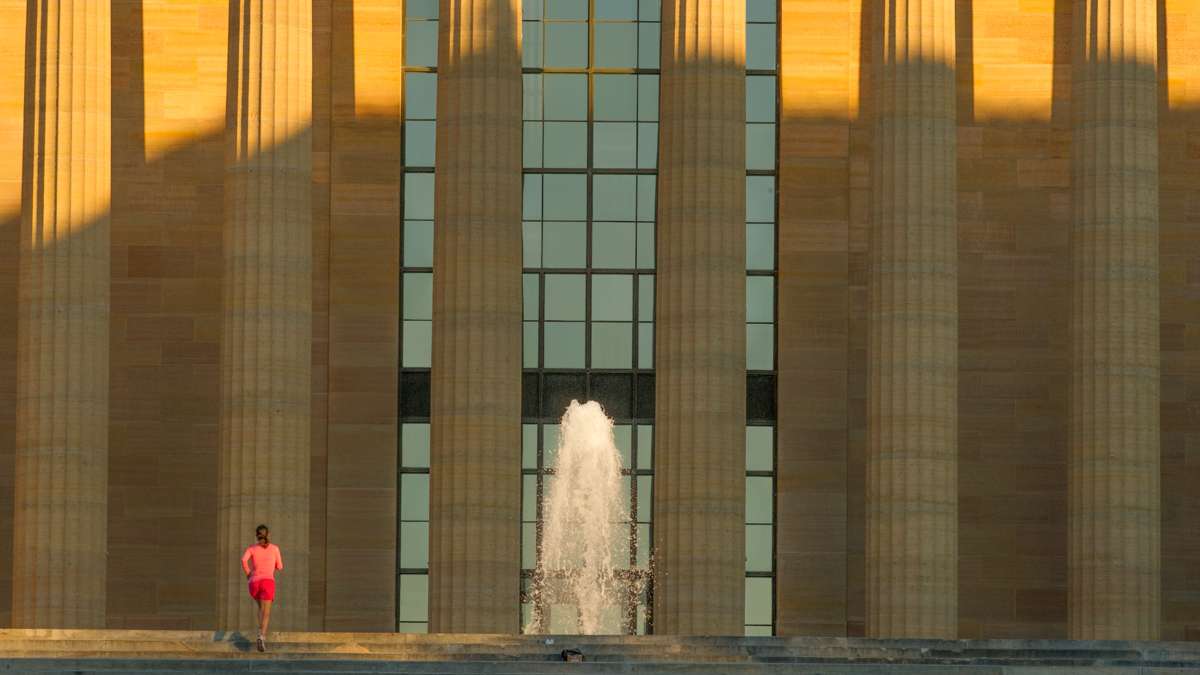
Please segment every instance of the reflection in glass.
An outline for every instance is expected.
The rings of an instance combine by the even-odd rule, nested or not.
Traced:
[[[769,524],[773,522],[773,481],[772,477],[752,476],[746,476],[746,522],[753,524]]]
[[[401,539],[399,548],[400,558],[399,567],[406,569],[420,569],[428,567],[428,531],[429,527],[427,522],[401,522],[400,527],[400,535]]]
[[[638,105],[638,76],[627,74],[597,74],[594,78],[594,119],[602,121],[633,121],[637,117]]]
[[[746,366],[748,370],[774,370],[774,324],[747,324],[747,362]]]
[[[436,105],[437,77],[436,73],[414,72],[405,73],[404,93],[405,120],[434,120],[436,115]]]
[[[411,321],[407,320],[403,322],[402,361],[402,367],[409,368],[427,368],[431,367],[432,322],[427,320]]]
[[[543,162],[546,168],[585,168],[587,164],[587,122],[545,122],[544,127]]]
[[[773,568],[773,527],[769,525],[747,525],[745,529],[746,540],[745,544],[746,572],[771,572]]]
[[[586,175],[578,174],[549,174],[542,177],[544,184],[544,218],[556,220],[585,220],[587,216],[587,203],[586,196],[587,190]]]
[[[636,263],[636,226],[632,223],[610,222],[595,222],[592,227],[592,264],[594,268],[634,268]]]
[[[625,69],[637,67],[638,47],[637,24],[633,23],[606,24],[598,23],[594,25],[595,45],[595,67],[600,68],[618,68]]]
[[[747,24],[746,52],[747,70],[774,70],[776,66],[776,26],[772,24]]]
[[[592,319],[596,321],[631,321],[633,317],[632,313],[633,291],[633,277],[628,275],[596,274],[592,276]]]
[[[773,223],[747,223],[747,270],[773,270],[775,266],[775,236]]]
[[[549,320],[562,321],[583,321],[585,317],[585,276],[581,274],[546,274],[545,279],[545,318]]]
[[[544,78],[544,118],[548,120],[587,120],[587,76],[583,74],[546,74]]]
[[[746,129],[746,169],[751,170],[775,170],[775,124],[747,124]]]
[[[406,173],[404,177],[404,186],[405,198],[404,209],[405,217],[409,219],[426,220],[433,220],[433,203],[434,175],[430,173]]]
[[[593,179],[593,218],[597,220],[614,221],[631,221],[635,219],[636,195],[637,178],[632,175],[596,175]]]

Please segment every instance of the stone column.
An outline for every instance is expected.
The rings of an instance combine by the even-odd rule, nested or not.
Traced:
[[[107,496],[109,348],[111,104],[110,4],[108,0],[68,3],[49,0],[30,1],[27,56],[25,177],[20,258],[12,615],[14,626],[25,628],[104,628],[106,615]]]
[[[1156,640],[1160,630],[1160,516],[1158,160],[1156,79],[1157,21],[1155,0],[1076,0],[1073,81],[1073,189],[1071,354],[1069,492],[1069,636],[1074,639]]]
[[[520,0],[441,0],[439,47],[431,396],[430,631],[458,633],[517,633],[519,625],[520,517],[522,243]]]
[[[272,630],[302,630],[307,627],[309,531],[312,225],[311,218],[312,0],[234,0],[231,15],[231,64],[226,142],[223,331],[221,362],[222,394],[218,499],[218,627],[225,629],[254,630],[257,610],[248,597],[239,561],[243,549],[254,542],[254,526],[265,522],[282,551],[285,569],[277,575],[278,608],[271,618]]]
[[[654,543],[657,569],[653,614],[656,634],[741,635],[744,626],[745,354],[745,0],[669,0],[663,6],[660,142],[658,191],[656,385]]]
[[[954,638],[957,633],[957,285],[955,27],[954,0],[881,0],[876,29],[876,97],[869,288],[869,357],[867,481],[867,635],[880,638]]]

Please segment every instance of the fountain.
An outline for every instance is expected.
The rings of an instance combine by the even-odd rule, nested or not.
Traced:
[[[540,556],[531,586],[532,614],[524,633],[594,634],[617,634],[625,632],[630,597],[640,593],[644,580],[621,572],[628,567],[631,534],[620,454],[614,443],[612,420],[607,417],[599,403],[592,401],[582,404],[572,400],[562,419],[554,476],[544,497]]]

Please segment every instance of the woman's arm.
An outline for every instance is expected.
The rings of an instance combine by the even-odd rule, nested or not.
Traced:
[[[241,566],[245,575],[248,577],[251,575],[251,571],[248,565],[248,560],[250,560],[251,552],[248,547],[243,554],[241,558]]]

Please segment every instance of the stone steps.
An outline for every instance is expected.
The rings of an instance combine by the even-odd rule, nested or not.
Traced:
[[[1200,643],[1083,642],[1036,640],[937,641],[846,638],[797,638],[560,636],[424,635],[369,633],[278,633],[271,636],[268,653],[257,653],[251,636],[227,632],[115,630],[6,630],[0,630],[0,672],[60,673],[179,673],[183,672],[310,673],[389,673],[421,675],[540,675],[544,673],[676,673],[680,675],[795,673],[1014,673],[1106,672],[1119,673],[1200,673]],[[567,648],[580,649],[588,660],[584,663],[561,663],[560,651]]]

